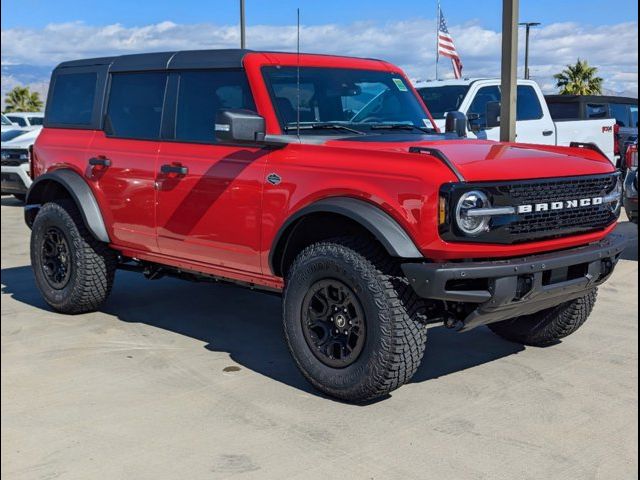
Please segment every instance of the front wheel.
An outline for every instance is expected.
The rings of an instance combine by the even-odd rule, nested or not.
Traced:
[[[546,346],[554,344],[576,331],[586,322],[592,311],[596,301],[597,289],[593,289],[588,295],[536,313],[487,325],[493,332],[509,341],[534,346]]]
[[[298,255],[287,275],[283,306],[284,331],[289,348],[298,367],[309,382],[319,390],[331,396],[350,402],[366,402],[385,395],[407,382],[417,370],[423,356],[426,340],[426,327],[421,320],[419,310],[421,304],[409,286],[399,277],[394,275],[393,262],[376,246],[347,239],[337,239],[312,245]]]
[[[110,293],[114,279],[118,256],[107,245],[95,239],[85,226],[80,213],[74,203],[69,200],[60,200],[55,202],[45,204],[38,213],[32,226],[31,241],[31,261],[36,283],[46,302],[57,311],[71,314],[82,313],[95,310],[103,303]]]

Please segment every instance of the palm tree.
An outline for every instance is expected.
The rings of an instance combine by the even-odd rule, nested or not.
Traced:
[[[43,103],[38,92],[31,92],[29,87],[17,86],[7,93],[5,98],[6,112],[34,112],[41,111],[43,107]]]
[[[598,68],[589,65],[586,61],[578,59],[576,65],[567,65],[566,69],[554,76],[557,82],[557,86],[560,90],[560,94],[565,95],[597,95],[602,93],[603,78],[596,76]]]

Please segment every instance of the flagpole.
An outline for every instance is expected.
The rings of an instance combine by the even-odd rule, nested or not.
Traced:
[[[438,79],[439,54],[439,39],[440,17],[440,1],[438,0],[437,3],[436,29],[436,63],[435,67],[436,73],[435,78],[437,82]]]

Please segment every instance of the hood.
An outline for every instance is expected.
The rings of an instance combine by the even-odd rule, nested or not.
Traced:
[[[24,133],[8,141],[2,143],[2,148],[28,148],[33,145],[41,130],[41,127],[36,129],[26,130]]]
[[[442,135],[405,135],[384,134],[368,136],[344,138],[327,142],[327,146],[392,152],[397,153],[409,153],[409,147],[425,147],[438,149],[443,153],[466,180],[470,182],[533,179],[603,174],[615,172],[610,161],[596,152],[587,149],[540,145],[501,143],[481,140],[451,139],[444,139]],[[414,155],[428,155],[415,153]]]

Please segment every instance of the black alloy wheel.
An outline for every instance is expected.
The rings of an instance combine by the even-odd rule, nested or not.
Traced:
[[[63,232],[58,227],[52,226],[44,233],[41,250],[41,264],[44,277],[49,285],[56,290],[62,290],[67,284],[71,276],[72,263],[70,258],[71,253],[67,239]]]
[[[302,326],[305,339],[312,353],[324,364],[333,368],[344,368],[354,363],[360,355],[364,347],[366,336],[366,323],[363,309],[353,291],[341,281],[334,279],[324,279],[315,283],[308,292],[303,300],[301,316]]]

